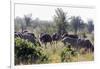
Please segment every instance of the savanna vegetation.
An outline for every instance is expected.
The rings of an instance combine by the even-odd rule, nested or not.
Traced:
[[[28,39],[23,39],[19,37],[15,37],[14,41],[15,47],[15,65],[26,64],[38,64],[53,63],[70,62],[86,61],[90,61],[94,60],[94,52],[92,52],[88,51],[83,48],[79,49],[80,50],[73,48],[73,46],[69,43],[65,45],[62,41],[62,39],[58,40],[57,42],[53,41],[52,40],[52,44],[48,43],[47,43],[45,48],[45,44],[41,43],[40,38],[40,34],[43,33],[47,33],[51,35],[51,37],[54,32],[59,33],[59,35],[63,35],[65,33],[76,35],[81,39],[89,39],[94,46],[94,24],[92,19],[88,20],[87,23],[80,17],[82,16],[70,16],[66,15],[69,13],[63,11],[63,9],[62,8],[58,8],[56,9],[55,10],[55,14],[53,18],[52,17],[53,21],[45,20],[44,21],[39,19],[40,18],[32,19],[32,15],[34,18],[34,15],[30,14],[26,15],[25,14],[23,18],[20,17],[16,17],[14,21],[15,23],[15,32],[23,32],[27,30],[29,32],[34,33],[36,38],[36,42],[32,42],[27,40]]]

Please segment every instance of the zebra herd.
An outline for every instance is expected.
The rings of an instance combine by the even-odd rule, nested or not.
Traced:
[[[81,49],[82,48],[86,48],[84,49],[89,50],[93,52],[94,52],[94,47],[90,40],[88,39],[82,39],[77,36],[79,35],[74,35],[66,33],[62,34],[64,35],[57,34],[59,33],[54,33],[51,35],[47,33],[41,33],[39,37],[39,38],[34,35],[36,34],[32,33],[27,32],[29,31],[26,31],[22,32],[15,32],[14,34],[15,38],[18,37],[19,37],[26,40],[31,41],[33,43],[34,43],[38,42],[40,45],[40,47],[42,43],[43,44],[46,46],[48,42],[49,43],[52,45],[53,41],[54,42],[58,43],[56,42],[61,41],[64,45],[69,44],[74,48]]]

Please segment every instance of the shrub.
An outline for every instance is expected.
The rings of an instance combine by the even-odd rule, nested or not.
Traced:
[[[71,62],[72,61],[71,57],[73,57],[77,55],[75,51],[69,46],[65,48],[64,49],[61,54],[61,61],[64,62]]]
[[[15,38],[15,65],[18,64],[22,64],[20,63],[25,64],[39,63],[47,61],[48,59],[47,55],[45,54],[44,53],[41,47],[39,46],[37,45],[39,44],[35,44],[23,39],[19,38]]]

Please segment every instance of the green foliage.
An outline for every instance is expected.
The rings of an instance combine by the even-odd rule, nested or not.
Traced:
[[[77,55],[77,54],[74,50],[69,47],[68,47],[64,49],[61,54],[61,61],[64,62],[71,62],[72,61],[71,57],[73,57]]]
[[[79,33],[77,32],[80,31],[81,27],[82,29],[82,24],[83,22],[80,16],[74,17],[76,16],[72,16],[71,18],[71,22],[70,22],[75,34]]]
[[[90,34],[93,30],[94,32],[94,25],[92,20],[89,20],[88,23],[88,31]]]
[[[61,8],[57,8],[57,10],[55,10],[56,14],[55,16],[54,14],[54,21],[56,24],[58,31],[59,34],[63,34],[63,33],[67,32],[66,28],[68,25],[66,18],[66,14]]]
[[[34,46],[36,45],[32,43],[27,41],[28,40],[26,40],[19,38],[15,38],[15,64],[20,64],[20,63],[24,64],[33,63],[39,63],[47,61],[48,59],[47,55],[45,54],[44,53],[41,47],[37,46]]]

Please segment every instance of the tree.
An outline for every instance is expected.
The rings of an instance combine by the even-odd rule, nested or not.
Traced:
[[[22,31],[22,33],[25,28],[25,24],[24,19],[20,18],[21,17],[17,17],[14,19],[15,31],[16,32],[20,31],[21,28]]]
[[[78,30],[79,32],[82,27],[82,24],[83,22],[80,16],[74,17],[76,16],[72,16],[71,19],[70,23],[71,23],[73,30],[74,28],[74,33],[77,34],[78,32]]]
[[[60,34],[62,34],[68,31],[66,30],[68,23],[66,19],[66,13],[60,8],[58,8],[55,10],[56,14],[55,16],[54,14],[54,23],[55,21],[57,28],[57,32]]]
[[[31,19],[32,15],[33,14],[27,14],[29,15],[24,15],[24,19],[26,24],[26,30],[27,28],[27,27],[31,26],[32,17]]]
[[[88,30],[90,34],[94,29],[94,25],[92,20],[88,20]]]

